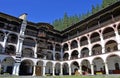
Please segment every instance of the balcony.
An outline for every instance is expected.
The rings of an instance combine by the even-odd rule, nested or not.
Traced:
[[[104,39],[110,38],[115,36],[114,32],[108,32],[110,33],[105,33],[103,36]]]
[[[98,37],[93,37],[95,38],[91,38],[91,43],[95,42],[100,41],[100,38]]]
[[[80,46],[83,46],[88,44],[88,41],[86,40],[81,42],[80,41]]]
[[[37,36],[37,32],[30,30],[25,30],[25,35],[35,36],[36,37]]]
[[[28,46],[35,47],[35,43],[33,43],[29,41],[26,41],[22,44]]]

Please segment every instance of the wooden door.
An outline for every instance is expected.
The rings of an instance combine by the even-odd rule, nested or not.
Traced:
[[[41,66],[36,66],[36,71],[35,69],[36,76],[42,76],[42,71],[41,73],[42,69],[41,71]]]

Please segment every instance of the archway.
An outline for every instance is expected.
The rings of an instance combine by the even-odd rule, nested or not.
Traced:
[[[80,46],[83,46],[88,44],[88,40],[86,36],[85,36],[81,38],[80,41]]]
[[[99,57],[95,58],[94,58],[92,62],[92,63],[94,66],[94,74],[105,74],[105,68],[103,59]]]
[[[78,74],[79,66],[78,62],[75,61],[71,63],[71,74],[74,75],[80,74],[79,72]]]
[[[61,70],[60,66],[61,67],[60,63],[56,63],[55,66],[55,75],[60,75],[60,68]]]
[[[38,61],[36,67],[35,72],[37,77],[38,76],[42,76],[43,74],[43,61]]]
[[[88,60],[84,60],[81,62],[82,70],[82,74],[85,75],[89,73],[91,73],[91,69],[90,62]]]
[[[33,73],[33,67],[34,65],[32,61],[30,60],[23,60],[20,65],[19,71],[19,75],[32,75]]]
[[[78,46],[78,44],[76,40],[73,40],[71,43],[71,49],[77,48]]]
[[[67,53],[66,52],[63,56],[63,60],[68,60],[69,54]]]
[[[105,45],[105,51],[108,52],[113,52],[118,50],[118,45],[116,41],[112,40],[108,41]]]
[[[84,47],[81,51],[81,58],[89,56],[89,49],[85,47],[85,49]]]
[[[79,54],[77,50],[74,50],[71,54],[71,59],[78,59],[78,54]]]
[[[63,46],[63,51],[68,51],[68,44],[66,42]]]
[[[93,46],[92,49],[92,55],[95,55],[102,54],[102,49],[101,45],[97,44]]]
[[[34,51],[33,50],[29,48],[24,48],[26,49],[23,49],[22,53],[22,57],[34,57]]]
[[[111,54],[113,55],[108,56],[106,61],[107,61],[108,68],[109,72],[109,74],[120,74],[120,57],[117,55]]]
[[[46,74],[52,75],[53,73],[53,63],[51,62],[47,62],[46,64],[45,71],[46,69]]]
[[[4,59],[1,64],[2,71],[0,72],[4,73],[7,73],[12,74],[13,69],[15,62],[15,60],[11,57],[8,57],[4,58]]]
[[[67,63],[64,63],[63,66],[63,75],[69,75],[69,67]]]

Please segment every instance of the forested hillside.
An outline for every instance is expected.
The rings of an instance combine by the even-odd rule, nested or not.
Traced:
[[[88,11],[87,13],[79,15],[68,16],[67,13],[64,13],[64,14],[63,18],[61,18],[54,20],[52,24],[56,30],[57,30],[61,31],[70,26],[80,21],[81,20],[82,20],[93,14],[106,7],[120,0],[103,0],[101,5],[98,5],[98,4],[95,6],[92,5],[91,7],[92,7],[91,11]]]

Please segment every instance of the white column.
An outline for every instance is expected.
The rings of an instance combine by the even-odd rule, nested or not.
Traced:
[[[53,44],[53,60],[57,60],[55,58],[55,44]]]
[[[115,30],[116,40],[118,44],[118,50],[120,50],[120,37],[118,33],[117,29]]]
[[[94,75],[94,66],[95,65],[91,64],[91,75]]]
[[[52,71],[53,74],[51,75],[55,76],[55,67],[53,65],[53,71],[52,69],[53,73]]]
[[[60,69],[60,75],[63,75],[63,68],[61,64]]]
[[[15,63],[13,70],[12,74],[13,72],[13,75],[19,75],[19,69],[20,63]]]
[[[61,60],[63,60],[63,46],[61,44]]]
[[[43,76],[45,76],[45,66],[43,66]]]
[[[105,48],[104,41],[102,33],[100,33],[101,44],[102,48],[102,53],[105,53]]]
[[[71,44],[72,43],[68,42],[68,49],[70,52],[71,49],[70,43]]]
[[[90,39],[90,37],[88,37],[88,44],[89,52],[89,56],[93,55],[92,54],[92,49]]]
[[[71,53],[69,53],[69,55],[68,59],[70,60],[71,56]]]
[[[3,46],[2,53],[6,52],[5,51],[5,47],[7,39],[7,35],[6,34],[3,42]]]
[[[69,66],[69,75],[71,75],[71,66]]]
[[[36,72],[35,74],[36,70],[36,65],[34,65],[33,68],[33,76],[36,76]]]
[[[82,74],[82,66],[80,64],[79,68],[80,72],[79,70],[81,76]]]
[[[77,39],[78,47],[78,51],[79,55],[78,53],[78,58],[80,58],[81,54],[80,50],[81,52],[80,47],[80,41],[81,40]]]
[[[36,42],[34,54],[34,57],[37,58],[37,42]]]
[[[109,73],[108,66],[107,62],[103,63],[105,64],[105,69],[107,76]]]

